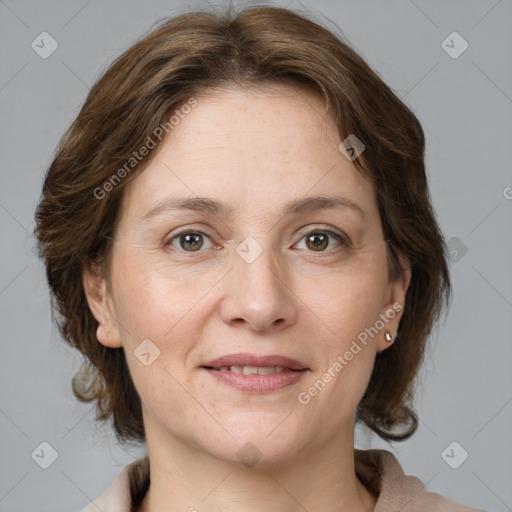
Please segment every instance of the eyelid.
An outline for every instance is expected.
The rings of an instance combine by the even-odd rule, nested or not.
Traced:
[[[179,249],[172,246],[172,242],[179,237],[184,234],[198,234],[202,235],[208,239],[209,239],[212,244],[215,244],[213,238],[207,233],[199,229],[194,229],[189,227],[185,227],[185,228],[174,231],[172,233],[165,237],[163,243],[162,242],[163,247],[168,247],[170,246],[180,252],[193,254],[199,252],[204,252],[204,250],[194,251],[184,251]]]
[[[199,228],[194,228],[192,224],[188,224],[180,228],[177,228],[173,230],[166,235],[163,240],[163,245],[167,245],[170,241],[179,236],[186,233],[199,233],[204,235],[211,239],[213,237],[207,233],[203,230]],[[207,224],[205,224],[208,229],[215,231],[212,227]]]
[[[295,245],[301,241],[305,236],[316,231],[324,232],[335,236],[343,245],[348,246],[350,245],[350,239],[346,234],[330,226],[326,227],[318,224],[305,226],[298,231],[299,239],[293,244]],[[199,229],[195,229],[189,225],[175,231],[164,238],[163,247],[172,246],[172,242],[182,234],[190,233],[194,233],[203,235],[210,240],[212,244],[216,243],[209,234]],[[195,251],[185,251],[175,248],[180,252],[193,254],[197,252],[205,252],[201,250]],[[236,240],[224,241],[230,243],[236,242]],[[319,251],[319,253],[324,252],[328,253],[332,251]]]
[[[330,226],[325,227],[325,225],[309,225],[299,230],[299,234],[301,238],[306,235],[313,232],[318,231],[329,233],[336,235],[344,242],[348,244],[350,240],[348,236],[343,232],[337,229]]]

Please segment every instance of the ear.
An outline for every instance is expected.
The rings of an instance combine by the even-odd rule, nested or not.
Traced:
[[[404,310],[406,293],[410,283],[412,275],[409,260],[400,254],[399,261],[403,272],[394,280],[389,282],[381,314],[381,318],[384,322],[385,326],[379,334],[377,345],[377,350],[382,351],[390,347],[396,338],[400,321]],[[391,334],[392,340],[386,340],[386,333]]]
[[[111,348],[120,348],[122,345],[118,323],[115,317],[113,305],[108,293],[107,284],[101,273],[100,269],[97,265],[93,265],[83,271],[82,279],[84,290],[91,313],[99,323],[97,330],[97,338],[100,343]]]

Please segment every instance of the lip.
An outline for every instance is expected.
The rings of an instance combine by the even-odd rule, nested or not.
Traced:
[[[299,361],[288,357],[279,355],[259,356],[254,354],[240,353],[223,356],[214,360],[210,361],[201,367],[204,370],[219,382],[243,391],[260,393],[271,392],[296,383],[301,380],[304,375],[309,372],[309,369]],[[245,366],[268,367],[283,367],[283,372],[266,375],[236,373],[229,370],[224,371],[220,371],[214,368],[220,368],[226,366]]]
[[[203,364],[202,367],[219,368],[226,366],[245,366],[268,367],[282,367],[288,370],[302,371],[303,370],[309,370],[308,367],[299,361],[285,356],[279,355],[257,356],[259,355],[248,353],[237,353],[223,356]]]

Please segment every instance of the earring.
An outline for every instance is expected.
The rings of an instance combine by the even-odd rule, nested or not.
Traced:
[[[386,341],[390,343],[391,342],[393,341],[393,337],[392,336],[389,332],[389,331],[386,330],[385,333],[385,337]]]

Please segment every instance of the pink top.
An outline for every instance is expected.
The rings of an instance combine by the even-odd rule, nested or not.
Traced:
[[[378,498],[374,512],[480,512],[476,509],[461,505],[438,494],[427,491],[420,479],[405,474],[394,454],[386,450],[378,449],[363,450],[355,449],[355,470],[360,480],[366,488],[375,494]],[[105,492],[81,512],[134,512],[133,506],[140,503],[149,485],[149,465],[148,456],[136,460],[124,467]]]

